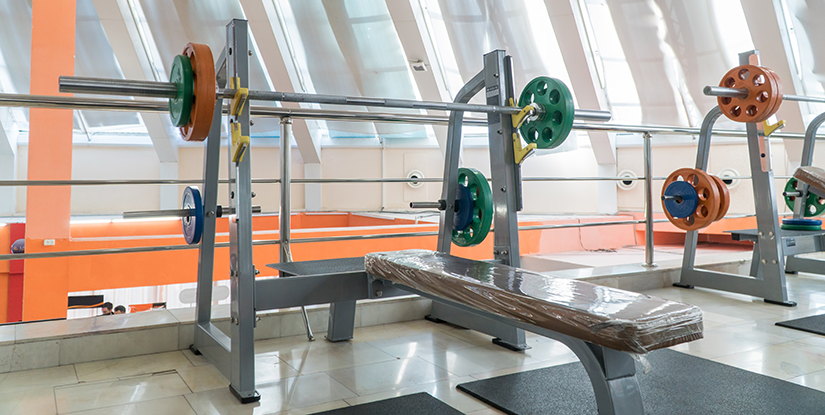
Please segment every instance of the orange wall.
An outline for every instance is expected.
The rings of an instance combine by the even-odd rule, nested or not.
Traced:
[[[7,322],[8,292],[9,261],[0,261],[0,323]],[[9,229],[9,226],[0,226],[0,254],[9,254],[11,245]]]
[[[43,281],[60,290],[46,309],[33,310],[38,315],[47,315],[51,318],[65,317],[68,292],[150,286],[194,282],[196,278],[198,250],[101,255],[62,258],[63,264],[55,265],[55,259],[26,260],[26,270],[40,262],[44,268],[57,266],[67,270],[68,275],[56,281]],[[432,231],[438,230],[436,224],[415,225],[413,220],[384,218],[348,213],[309,214],[301,213],[292,216],[293,258],[297,261],[359,256],[378,251],[409,249],[435,249],[437,236],[330,242],[294,243],[302,238],[329,236]],[[185,244],[181,232],[181,223],[176,220],[157,220],[153,221],[122,221],[99,223],[76,223],[71,225],[71,239],[57,241],[54,251],[60,251]],[[605,228],[578,228],[526,231],[520,232],[521,254],[545,253],[626,246],[634,243],[632,227],[627,225]],[[273,276],[277,273],[265,264],[278,262],[278,245],[255,246],[253,255],[261,276]],[[260,215],[253,218],[256,240],[277,239],[278,215]],[[491,234],[481,245],[467,248],[453,247],[453,254],[474,259],[488,259],[492,257],[493,239]],[[228,279],[229,263],[227,248],[216,249],[214,279]],[[226,218],[219,218],[217,224],[218,242],[228,242],[228,224]],[[0,229],[0,244],[8,251],[8,226]],[[522,222],[521,226],[551,223],[575,223],[579,220]],[[600,221],[611,220],[627,220],[621,216],[587,219]],[[0,261],[0,270],[7,270],[7,261]],[[26,302],[24,308],[33,306],[31,302]]]

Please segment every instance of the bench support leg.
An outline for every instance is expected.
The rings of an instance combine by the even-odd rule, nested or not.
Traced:
[[[568,346],[577,356],[585,368],[591,380],[597,403],[599,415],[620,415],[641,414],[645,413],[640,393],[638,381],[635,375],[635,361],[629,353],[621,352],[599,346],[576,339],[570,338],[562,339],[556,338]]]

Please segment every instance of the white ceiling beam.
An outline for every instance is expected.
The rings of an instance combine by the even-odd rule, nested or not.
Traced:
[[[792,65],[792,50],[780,2],[776,0],[740,0],[754,46],[760,53],[760,61],[762,65],[771,69],[781,78],[783,94],[794,94],[802,90],[800,82]],[[804,132],[806,127],[802,110],[803,103],[798,102],[784,101],[776,115],[780,119],[786,121],[785,131],[794,132]],[[785,149],[790,167],[796,167],[800,163],[803,144],[802,140],[783,139]]]
[[[435,47],[429,33],[423,10],[419,0],[400,0],[386,2],[392,20],[408,62],[420,62],[426,67],[427,71],[411,71],[421,99],[427,101],[440,101],[451,102],[453,99],[447,89],[445,80]],[[432,126],[442,155],[446,152],[447,130],[446,126]],[[428,115],[447,115],[442,111],[427,110]]]
[[[130,79],[157,81],[151,68],[147,52],[143,47],[135,21],[126,0],[93,0],[98,15],[124,77]],[[158,157],[161,163],[176,162],[178,158],[177,143],[173,135],[168,134],[174,128],[165,114],[151,113],[140,113]]]
[[[595,110],[609,110],[606,97],[599,81],[594,60],[587,36],[582,14],[577,0],[544,0],[551,22],[571,83],[571,88],[576,98],[579,108]],[[616,164],[616,152],[615,143],[607,132],[592,131],[588,133],[593,151],[598,164]]]
[[[263,64],[275,90],[283,92],[304,92],[298,75],[298,71],[290,54],[285,33],[280,21],[277,10],[272,0],[239,0],[258,49],[262,54],[258,57]],[[304,163],[320,163],[320,139],[317,127],[310,129],[306,120],[298,119],[293,119],[292,129],[295,140]],[[296,108],[297,104],[283,102],[282,106]]]

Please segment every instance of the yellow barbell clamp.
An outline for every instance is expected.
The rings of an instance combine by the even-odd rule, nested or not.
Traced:
[[[249,136],[241,135],[241,127],[240,123],[234,122],[231,125],[231,150],[233,162],[237,163],[241,162],[249,146],[250,141]]]
[[[512,135],[513,139],[514,159],[517,164],[521,165],[526,158],[535,153],[537,146],[535,143],[531,143],[524,146],[523,145],[517,131],[522,122],[535,108],[531,105],[527,105],[518,113],[512,115],[513,127],[514,131]],[[514,106],[514,100],[510,97],[509,102],[509,106]]]
[[[240,80],[237,76],[230,79],[230,87],[235,90],[235,94],[232,99],[230,107],[232,116],[238,116],[242,110],[248,98],[249,88],[240,88]]]
[[[777,123],[772,125],[767,122],[769,121],[763,121],[763,128],[764,134],[765,136],[769,136],[774,132],[779,129],[783,128],[785,125],[785,120],[779,120]]]

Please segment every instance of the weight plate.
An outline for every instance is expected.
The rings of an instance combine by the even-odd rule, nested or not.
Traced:
[[[477,245],[483,241],[489,232],[492,223],[493,213],[492,193],[489,185],[485,177],[478,170],[471,168],[460,168],[458,172],[458,183],[468,188],[473,200],[473,205],[471,221],[470,225],[461,230],[453,230],[451,240],[458,246],[465,247]]]
[[[674,181],[666,188],[663,194],[669,196],[681,197],[681,200],[664,200],[664,208],[669,212],[672,217],[679,219],[688,217],[694,214],[699,204],[699,197],[694,187],[690,184],[684,181]]]
[[[782,224],[785,225],[791,225],[812,226],[821,226],[822,222],[821,220],[811,219],[783,219]]]
[[[663,194],[672,183],[683,181],[692,186],[695,190],[698,196],[698,205],[694,213],[687,217],[683,218],[677,218],[672,216],[665,207],[664,212],[670,222],[675,226],[683,230],[692,231],[706,227],[715,221],[721,207],[720,192],[714,179],[708,174],[702,170],[690,168],[684,168],[675,171],[668,176],[663,186]]]
[[[821,226],[817,225],[789,225],[783,224],[782,226],[781,224],[781,229],[785,230],[808,231],[821,231]]]
[[[720,86],[737,89],[745,89],[749,92],[746,98],[726,97],[716,97],[719,107],[726,117],[734,121],[743,122],[758,122],[765,121],[779,109],[783,97],[780,80],[769,69],[752,65],[741,65],[730,70],[720,82]]]
[[[200,191],[196,186],[189,186],[183,191],[182,204],[182,209],[189,209],[190,215],[181,219],[184,237],[187,243],[191,245],[199,243],[202,235],[204,218],[203,203]]]
[[[216,80],[214,62],[210,47],[204,44],[188,43],[182,54],[189,58],[192,66],[194,83],[193,89],[194,95],[189,121],[186,125],[179,128],[181,136],[185,141],[204,141],[208,136],[211,127],[216,99]]]
[[[825,199],[821,198],[817,195],[809,191],[807,196],[804,217],[813,217],[822,215],[825,211]],[[787,192],[792,192],[797,191],[798,183],[797,179],[791,177],[786,184],[784,191]],[[796,197],[792,196],[784,196],[786,206],[793,211]]]
[[[560,80],[547,77],[537,77],[527,84],[519,97],[518,106],[523,107],[534,103],[540,106],[540,114],[534,119],[529,119],[523,122],[519,130],[526,143],[536,143],[539,149],[551,149],[557,147],[563,143],[572,129],[574,114],[573,98],[567,86]]]
[[[169,98],[169,109],[173,124],[177,127],[182,127],[188,124],[193,100],[194,81],[192,68],[190,59],[182,55],[175,56],[169,78],[170,82],[176,84],[177,88],[177,98]]]
[[[453,229],[456,230],[462,231],[466,229],[472,224],[474,208],[474,201],[472,191],[463,184],[459,183],[456,192],[456,203],[457,209],[454,215]]]
[[[720,208],[715,221],[719,221],[725,216],[728,211],[730,203],[730,193],[728,188],[726,184],[719,177],[714,175],[710,175],[716,184],[720,194]]]

